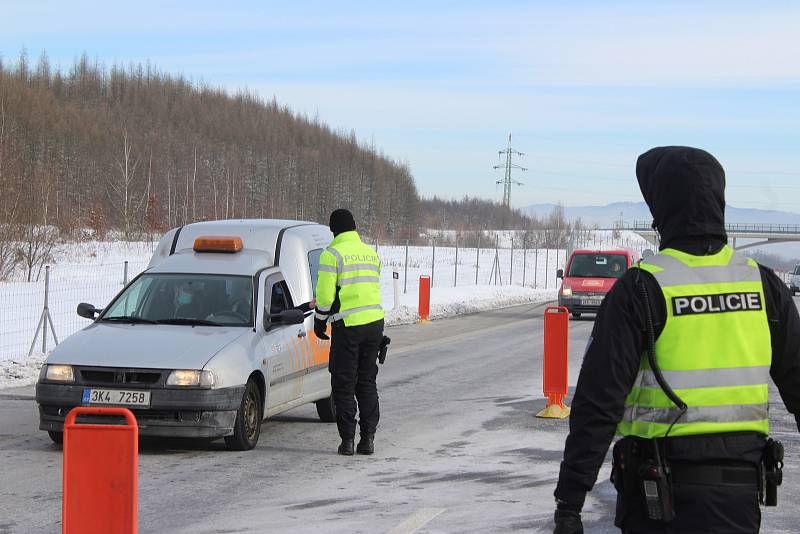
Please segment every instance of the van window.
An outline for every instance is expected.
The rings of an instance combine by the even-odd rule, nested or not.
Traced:
[[[294,307],[292,301],[286,282],[282,280],[273,284],[270,293],[270,314],[277,314],[283,311]]]
[[[312,285],[312,293],[315,295],[316,286],[318,275],[320,261],[320,257],[324,249],[316,249],[308,252],[308,259]]]
[[[798,265],[795,267],[794,274],[796,275],[800,275],[800,265]]]
[[[584,254],[574,254],[567,276],[574,277],[601,278],[620,278],[627,268],[627,260],[625,255],[621,254],[609,254],[601,253],[593,254],[588,253]]]
[[[131,316],[159,323],[171,324],[180,319],[182,324],[189,320],[203,321],[222,326],[252,326],[252,305],[253,285],[251,277],[230,275],[145,273],[132,282],[103,314],[101,320],[107,321]]]

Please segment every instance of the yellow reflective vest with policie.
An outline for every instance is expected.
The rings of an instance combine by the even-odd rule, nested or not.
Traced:
[[[345,326],[358,326],[384,319],[384,312],[381,306],[380,275],[381,266],[379,258],[375,250],[361,241],[359,234],[355,231],[347,231],[337,235],[326,250],[321,254],[316,289],[316,318],[323,320],[343,321]]]
[[[675,422],[680,412],[658,386],[645,353],[634,387],[626,399],[624,417],[617,429],[619,435],[648,438],[663,437],[674,421],[669,436],[678,436],[747,431],[768,434],[768,384],[771,361],[771,339],[765,307],[763,283],[757,263],[726,246],[720,252],[707,256],[693,256],[674,249],[666,249],[646,261],[639,262],[638,267],[652,274],[660,287],[666,304],[666,323],[656,342],[655,351],[657,362],[667,382],[688,407],[688,412]]]

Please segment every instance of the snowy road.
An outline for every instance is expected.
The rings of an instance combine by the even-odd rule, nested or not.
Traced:
[[[390,328],[393,349],[379,375],[382,415],[374,457],[340,457],[335,454],[338,439],[334,425],[319,423],[312,404],[266,422],[258,448],[242,453],[226,452],[220,443],[151,442],[143,444],[140,459],[140,533],[327,532],[552,532],[552,495],[568,423],[532,417],[545,404],[541,396],[542,306],[523,306],[419,325]],[[29,388],[0,391],[0,534],[59,531],[61,453],[37,427],[36,407]],[[763,532],[792,532],[800,498],[800,441],[786,413],[775,404],[773,427],[787,445],[788,464],[780,497],[784,506],[766,511]],[[584,517],[587,533],[612,533],[614,492],[608,480],[609,462],[605,464],[595,489],[588,497]],[[593,324],[590,319],[570,322],[571,383],[576,379],[583,347]]]

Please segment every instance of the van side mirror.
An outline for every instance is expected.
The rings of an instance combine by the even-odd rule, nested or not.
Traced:
[[[556,274],[557,278],[562,279],[563,279],[564,275],[564,273],[563,269],[558,269]]]
[[[286,325],[300,324],[304,322],[305,318],[305,315],[303,311],[298,309],[288,309],[282,311],[278,314],[271,315],[272,321],[278,323]]]
[[[97,314],[101,313],[104,310],[95,308],[93,305],[86,303],[79,303],[76,311],[79,316],[84,318],[94,320]]]
[[[277,324],[284,325],[302,324],[305,319],[305,315],[303,311],[298,309],[288,309],[280,312],[281,313],[273,314],[265,313],[263,325],[265,331],[269,331],[272,326]]]

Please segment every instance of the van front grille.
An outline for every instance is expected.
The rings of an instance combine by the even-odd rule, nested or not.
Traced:
[[[150,385],[160,383],[162,376],[162,371],[150,370],[123,369],[103,368],[78,368],[82,383],[86,385]]]

